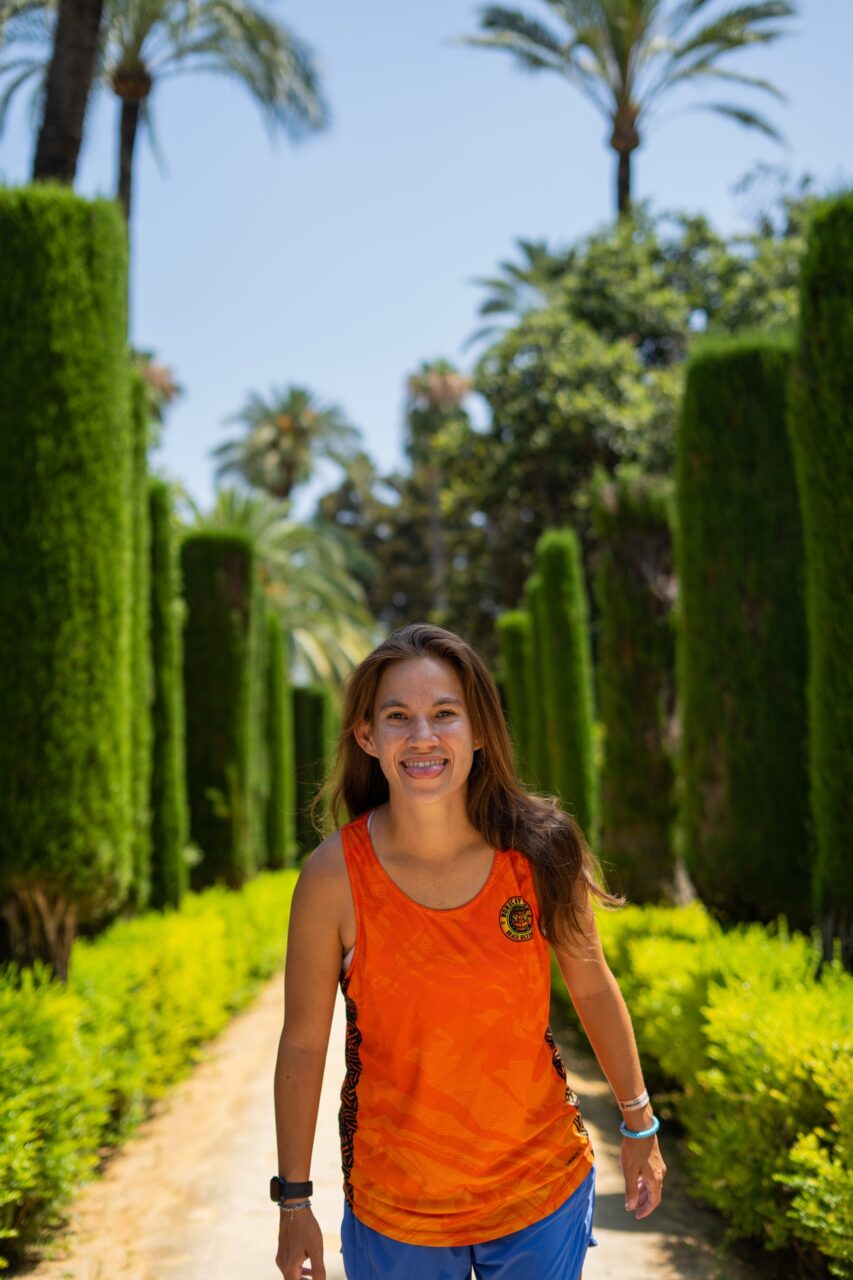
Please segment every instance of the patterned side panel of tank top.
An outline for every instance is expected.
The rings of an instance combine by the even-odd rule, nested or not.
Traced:
[[[344,996],[346,1013],[346,1036],[345,1051],[346,1073],[341,1092],[341,1105],[339,1111],[339,1130],[340,1134],[345,1197],[351,1208],[353,1207],[353,1193],[350,1177],[353,1161],[353,1144],[357,1123],[357,1113],[358,1107],[357,1088],[362,1068],[359,1052],[362,1036],[357,1023],[358,1011],[354,1001],[347,994],[350,982],[349,977],[339,983]]]
[[[556,1072],[566,1087],[565,1103],[578,1109],[573,1122],[575,1131],[579,1134],[589,1137],[579,1107],[580,1099],[568,1081],[564,1064],[558,1047],[555,1041],[550,1025],[546,1030],[544,1038],[552,1051],[552,1062]]]

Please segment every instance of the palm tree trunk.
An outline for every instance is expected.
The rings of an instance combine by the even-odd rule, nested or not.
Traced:
[[[118,198],[122,206],[128,227],[130,222],[132,190],[132,171],[133,157],[140,107],[140,101],[122,99],[121,106],[119,152]]]
[[[630,212],[631,204],[631,151],[618,151],[617,180],[617,210],[620,217]]]
[[[33,180],[55,180],[73,186],[82,141],[84,122],[95,66],[104,0],[59,0],[54,44],[47,80],[44,110],[33,165]]]

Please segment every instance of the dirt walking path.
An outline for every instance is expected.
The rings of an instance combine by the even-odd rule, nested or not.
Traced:
[[[70,1229],[52,1247],[52,1254],[27,1273],[34,1280],[274,1280],[282,1280],[275,1264],[279,1212],[268,1198],[268,1182],[277,1164],[271,1084],[283,1014],[283,976],[279,972],[206,1050],[204,1060],[162,1100],[124,1148],[111,1157],[101,1178],[84,1186],[72,1204]],[[619,1164],[618,1116],[598,1064],[569,1031],[561,1035],[554,1030],[593,1141],[597,1162],[597,1196],[594,1229],[600,1247],[589,1249],[582,1280],[758,1280],[759,1273],[731,1261],[717,1262],[714,1243],[720,1232],[720,1218],[688,1200],[673,1145],[661,1143],[668,1169],[664,1200],[652,1217],[638,1222],[624,1210],[624,1182]],[[327,1280],[344,1280],[339,1233],[343,1204],[337,1111],[344,1072],[345,1007],[339,991],[328,1052],[312,1165],[314,1211],[324,1233]]]

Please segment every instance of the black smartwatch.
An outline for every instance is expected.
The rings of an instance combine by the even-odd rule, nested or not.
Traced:
[[[313,1185],[311,1181],[297,1182],[290,1182],[278,1175],[274,1175],[271,1179],[270,1186],[270,1199],[275,1202],[299,1197],[304,1198],[310,1197],[313,1193]]]

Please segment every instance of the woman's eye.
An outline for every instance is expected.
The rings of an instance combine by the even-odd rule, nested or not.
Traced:
[[[439,717],[445,715],[454,716],[456,714],[452,709],[446,708],[437,713]],[[404,716],[404,713],[400,712],[390,712],[388,718],[388,720],[398,716]]]

